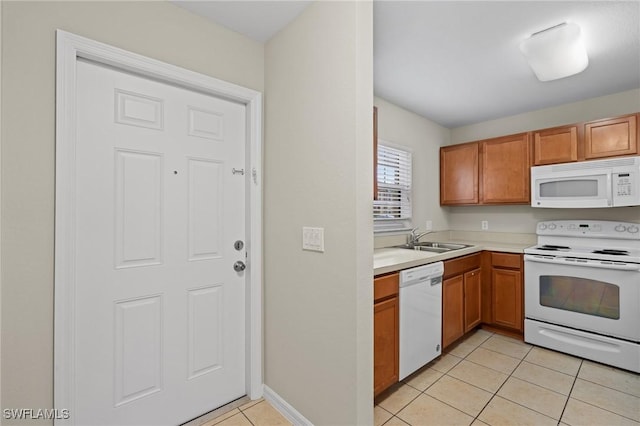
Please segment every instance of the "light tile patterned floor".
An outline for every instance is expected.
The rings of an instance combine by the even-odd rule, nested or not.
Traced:
[[[287,426],[292,424],[267,402],[263,399],[251,401],[239,407],[201,425],[203,426],[259,426]]]
[[[640,426],[640,375],[526,344],[520,341],[482,330],[477,330],[441,357],[407,378],[378,397],[374,409],[374,424],[387,426],[470,425],[511,425],[598,426],[627,425]],[[202,426],[262,426],[292,425],[266,401],[261,399],[247,403],[213,420],[206,422]]]
[[[407,378],[378,397],[374,408],[375,426],[479,425],[631,425],[640,426],[640,375],[523,343],[518,340],[481,330],[477,330],[441,357]]]

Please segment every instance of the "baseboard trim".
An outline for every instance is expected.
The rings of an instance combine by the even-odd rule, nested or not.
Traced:
[[[313,426],[313,424],[274,391],[266,385],[264,385],[264,399],[266,400],[288,420],[297,426]]]

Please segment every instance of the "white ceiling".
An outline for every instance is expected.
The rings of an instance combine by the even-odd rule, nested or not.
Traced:
[[[640,87],[640,0],[624,1],[394,1],[375,0],[374,5],[374,91],[376,95],[450,128],[619,92]],[[590,62],[584,73],[563,79],[544,83],[537,80],[518,48],[519,43],[533,33],[567,21],[581,25]],[[305,9],[310,1],[177,1],[178,5],[261,42],[266,41]]]

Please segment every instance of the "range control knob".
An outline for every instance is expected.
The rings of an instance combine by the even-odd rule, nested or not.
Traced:
[[[623,232],[627,231],[627,227],[621,224],[619,224],[614,228],[616,232]]]
[[[627,228],[627,231],[630,233],[638,233],[640,230],[640,228],[638,226],[632,225]]]
[[[547,227],[547,225],[543,223],[542,222],[539,226],[540,231],[541,230],[545,230]]]
[[[556,224],[552,223],[550,225],[549,223],[548,229],[553,230],[557,229],[556,228]]]

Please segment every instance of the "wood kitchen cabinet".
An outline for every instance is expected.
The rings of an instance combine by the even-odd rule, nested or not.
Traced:
[[[444,147],[440,148],[440,205],[501,204],[528,204],[530,200],[530,149],[529,132],[469,143]]]
[[[379,394],[390,386],[398,382],[399,376],[399,273],[377,276],[374,280],[374,397]]]
[[[529,133],[518,134],[486,140],[480,142],[481,157],[480,170],[481,177],[480,194],[481,204],[506,204],[521,203],[528,204],[530,200],[530,150]]]
[[[477,204],[479,200],[478,196],[479,168],[479,146],[477,142],[443,147],[440,150],[440,205]]]
[[[523,311],[523,256],[519,254],[496,252],[487,252],[490,260],[491,286],[491,309],[490,324],[496,326],[500,327],[519,334],[523,333],[523,324],[524,320]]]
[[[578,161],[578,125],[558,127],[550,129],[540,130],[533,133],[533,145],[534,165],[543,165]]]
[[[584,153],[585,159],[594,159],[617,156],[630,155],[638,153],[638,120],[639,114],[634,114],[615,118],[592,121],[584,124]]]
[[[444,349],[481,323],[481,290],[482,286],[480,269],[481,261],[481,255],[477,253],[444,262],[442,320],[442,348]]]
[[[442,342],[442,348],[445,348],[464,335],[464,278],[462,274],[448,279],[443,280],[443,295]]]
[[[640,136],[640,114],[630,114],[618,117],[602,119],[587,122],[540,130],[533,132],[533,165],[545,165],[631,155],[636,155],[640,152],[638,140]]]

